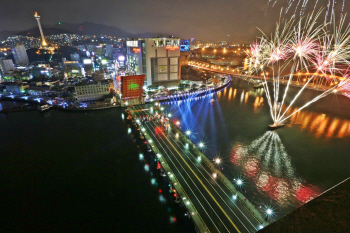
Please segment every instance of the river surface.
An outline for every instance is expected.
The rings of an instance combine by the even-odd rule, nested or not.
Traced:
[[[136,136],[136,132],[127,133],[129,126],[122,117],[123,109],[111,109],[107,110],[86,112],[69,112],[53,110],[43,114],[37,111],[19,112],[0,114],[0,129],[1,151],[0,155],[1,187],[0,193],[2,229],[7,232],[194,232],[193,223],[185,216],[186,210],[174,202],[170,194],[167,180],[159,175],[154,157],[146,152]],[[181,129],[191,131],[191,138],[195,143],[204,142],[205,146],[204,152],[210,159],[221,158],[222,162],[219,166],[224,174],[234,183],[241,178],[244,183],[238,187],[250,201],[263,212],[267,206],[273,209],[273,219],[277,219],[320,194],[348,177],[350,173],[350,110],[350,100],[342,96],[332,95],[320,100],[287,120],[285,127],[274,131],[268,131],[267,126],[272,123],[269,109],[263,89],[255,90],[245,81],[234,79],[229,87],[214,95],[185,101],[166,104],[175,121],[179,120]],[[303,103],[320,93],[306,89],[298,102],[294,104],[289,113],[298,109]],[[289,103],[299,88],[292,87],[285,101]],[[211,98],[216,102],[210,103]]]
[[[13,112],[6,114],[0,114],[0,138],[1,142],[0,155],[0,210],[1,232],[187,232],[195,232],[194,225],[185,215],[185,208],[175,204],[169,192],[169,184],[166,179],[160,176],[153,157],[145,151],[133,133],[128,134],[128,126],[122,117],[122,109],[107,110],[86,112],[68,112],[53,110],[43,114],[37,111]],[[17,104],[2,101],[2,105],[9,109]]]
[[[247,82],[234,78],[230,86],[218,93],[212,96],[165,103],[167,110],[172,113],[174,122],[179,120],[182,131],[191,131],[191,140],[198,144],[202,141],[205,145],[204,153],[211,159],[220,158],[222,163],[218,165],[226,176],[235,184],[241,178],[243,185],[236,185],[251,202],[264,214],[267,206],[273,210],[272,220],[279,218],[314,198],[323,192],[349,177],[350,173],[350,100],[346,97],[332,94],[295,114],[288,119],[285,127],[272,131],[268,131],[268,125],[272,123],[269,107],[263,88],[256,90]],[[321,92],[311,90],[304,90],[302,94],[285,115],[291,114]],[[296,87],[290,87],[286,99],[286,104],[289,104],[300,89]],[[211,103],[212,98],[215,102]]]

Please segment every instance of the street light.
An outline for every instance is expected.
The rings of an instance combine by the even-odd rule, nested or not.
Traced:
[[[187,134],[189,136],[191,133],[191,131],[187,130],[186,132],[186,136]]]
[[[238,179],[237,182],[238,185],[242,185],[243,183],[241,179]]]
[[[267,208],[266,212],[268,215],[272,215],[273,211],[271,209]]]
[[[215,161],[216,164],[220,164],[221,163],[221,159],[220,158],[216,158]]]
[[[204,145],[201,141],[199,144],[200,149],[201,148],[205,147],[204,146]]]

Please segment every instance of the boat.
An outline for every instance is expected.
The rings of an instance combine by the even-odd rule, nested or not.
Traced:
[[[42,112],[49,110],[52,106],[51,106],[47,104],[43,105],[39,105],[38,107],[38,110]]]
[[[269,129],[272,130],[273,130],[284,127],[286,125],[282,124],[271,124],[270,126],[269,124]]]

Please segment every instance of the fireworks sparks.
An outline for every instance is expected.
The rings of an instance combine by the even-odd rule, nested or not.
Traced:
[[[265,80],[264,86],[272,118],[275,126],[280,125],[294,114],[316,101],[332,93],[349,89],[350,41],[350,25],[345,26],[345,17],[341,17],[338,25],[333,27],[329,27],[329,24],[319,23],[318,20],[322,10],[315,12],[297,21],[294,17],[287,21],[278,24],[274,34],[270,38],[265,35],[252,44],[250,51],[248,53],[248,58],[254,65],[250,66],[249,74],[262,72]],[[321,84],[324,79],[328,87],[325,91],[307,103],[296,111],[288,115],[287,112],[306,87],[314,87]],[[292,100],[288,106],[283,107],[291,83],[295,72],[306,72],[311,75],[303,79],[304,83],[302,87]],[[285,74],[289,74],[288,80],[282,98],[280,98],[280,83],[284,82]],[[272,71],[272,79],[265,76],[267,70]],[[269,88],[267,81],[272,81],[272,88]],[[334,28],[331,32],[328,28]],[[306,1],[302,2],[305,6]]]
[[[283,12],[288,13],[290,9],[294,9],[294,16],[299,10],[299,15],[302,16],[305,14],[306,9],[307,5],[309,5],[309,0],[286,0],[287,4],[287,6]],[[337,3],[336,0],[328,0],[325,14],[325,18],[324,22],[331,22],[334,17],[335,8]],[[267,8],[265,13],[265,15],[270,4],[273,8],[278,1],[279,0],[269,0],[267,6]],[[345,4],[345,0],[342,0],[341,5],[342,3],[341,11],[341,15],[343,15],[344,8]],[[317,6],[318,8],[318,0],[314,1],[310,1],[311,2],[316,2],[313,8],[314,12]]]

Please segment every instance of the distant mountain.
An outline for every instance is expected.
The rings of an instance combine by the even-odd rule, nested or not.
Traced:
[[[15,31],[3,30],[5,31],[0,31],[0,41],[6,40],[7,38],[11,36],[15,35],[20,31]]]
[[[116,27],[104,25],[105,24],[97,24],[90,22],[86,22],[79,24],[61,22],[60,24],[50,25],[42,25],[44,35],[49,35],[66,33],[69,34],[74,33],[72,34],[87,35],[96,35],[100,36],[103,35],[119,37],[139,38],[143,38],[156,37],[162,35],[167,37],[172,35],[164,33],[148,33],[133,34],[125,31]],[[8,38],[6,37],[17,35],[40,37],[40,32],[38,27],[34,27],[24,31],[0,31],[0,40],[4,40]]]
[[[44,35],[48,35],[61,34],[65,33],[69,34],[73,33],[73,32],[59,28],[55,28],[51,27],[43,26],[42,29],[44,33]],[[16,35],[28,36],[37,37],[41,37],[40,32],[38,27],[33,27],[33,28],[23,31],[17,33]]]

